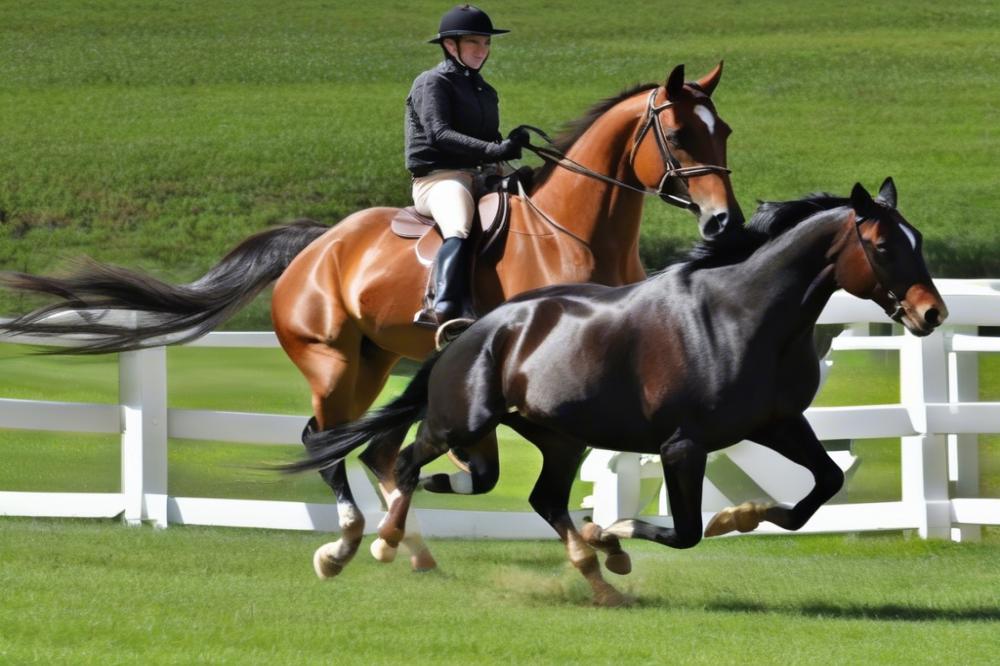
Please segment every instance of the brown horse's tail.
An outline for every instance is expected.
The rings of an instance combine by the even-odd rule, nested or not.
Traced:
[[[423,364],[399,397],[379,409],[369,412],[359,419],[339,425],[327,430],[303,433],[303,441],[308,452],[308,457],[300,461],[280,466],[279,469],[290,472],[324,469],[338,464],[352,451],[379,436],[401,427],[408,427],[425,416],[427,407],[430,372],[442,353],[438,351],[432,354]]]
[[[294,257],[330,227],[311,220],[298,221],[253,235],[237,246],[197,281],[184,285],[171,285],[140,272],[89,261],[74,275],[62,279],[19,273],[0,273],[0,284],[17,291],[55,296],[59,301],[0,324],[0,333],[48,337],[78,334],[86,335],[79,346],[55,348],[45,353],[96,354],[126,351],[190,341],[207,333],[232,316],[285,270]]]

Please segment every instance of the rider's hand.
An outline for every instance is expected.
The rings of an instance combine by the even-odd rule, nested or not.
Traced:
[[[500,161],[506,161],[520,158],[522,154],[521,146],[510,139],[505,139],[498,146],[496,158]]]
[[[513,129],[508,135],[507,139],[521,147],[530,145],[531,134],[522,125]]]

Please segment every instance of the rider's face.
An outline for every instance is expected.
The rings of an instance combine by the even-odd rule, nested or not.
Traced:
[[[447,38],[444,43],[450,54],[458,59],[467,67],[478,70],[485,61],[490,51],[491,37],[482,35],[463,35],[456,40]]]

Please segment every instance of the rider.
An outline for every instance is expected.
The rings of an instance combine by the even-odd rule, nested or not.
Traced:
[[[445,59],[435,67],[420,74],[414,81],[406,101],[405,142],[405,165],[413,176],[412,194],[416,210],[423,215],[433,217],[441,231],[444,240],[436,258],[432,280],[434,299],[432,307],[417,314],[415,322],[435,327],[465,314],[469,285],[468,243],[462,241],[468,236],[474,218],[478,176],[499,172],[498,162],[520,158],[522,146],[528,143],[528,132],[516,130],[504,141],[499,132],[498,94],[479,74],[489,55],[492,35],[510,32],[503,29],[495,29],[488,15],[476,7],[466,4],[454,7],[443,15],[437,35],[428,42],[441,45]]]

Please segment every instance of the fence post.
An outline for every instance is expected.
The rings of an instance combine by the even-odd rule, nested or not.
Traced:
[[[922,538],[950,538],[951,510],[949,496],[947,461],[947,441],[945,436],[928,432],[927,403],[946,403],[948,382],[943,332],[938,331],[922,339],[905,332],[906,340],[900,351],[900,401],[909,411],[914,428],[918,434],[901,438],[902,501],[917,513],[918,532]]]
[[[632,453],[619,453],[595,449],[588,455],[593,457],[587,471],[582,475],[593,481],[592,510],[592,520],[604,528],[620,519],[634,517],[642,507],[639,506],[640,484],[640,455]]]
[[[949,479],[952,484],[952,495],[956,497],[969,498],[979,497],[978,435],[973,433],[948,435],[948,451]],[[975,335],[979,332],[976,326],[961,326],[949,331],[948,359],[949,399],[950,403],[975,402],[979,400],[979,354],[971,352],[957,352],[951,349],[951,335],[958,333]],[[981,526],[971,525],[962,525],[951,529],[951,540],[964,542],[981,540]]]
[[[167,527],[167,447],[166,356],[165,347],[120,353],[119,358],[119,397],[122,413],[121,463],[122,469],[121,482],[125,503],[125,522],[136,526],[146,519],[158,527]]]

